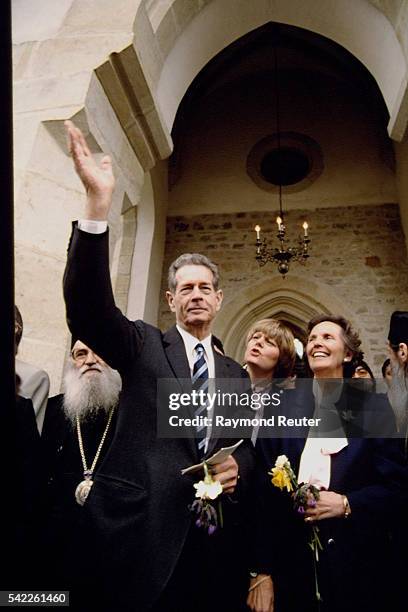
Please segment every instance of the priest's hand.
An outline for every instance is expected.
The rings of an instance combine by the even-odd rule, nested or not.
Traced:
[[[238,478],[238,473],[239,469],[236,461],[231,454],[224,462],[211,466],[211,472],[215,481],[218,481],[222,484],[224,493],[231,494],[233,493],[237,484]]]
[[[112,170],[112,164],[109,156],[104,156],[98,165],[88,146],[84,137],[80,129],[76,127],[72,121],[67,120],[64,124],[66,130],[70,152],[73,158],[75,169],[83,184],[86,190],[87,196],[87,200],[84,217],[89,220],[106,220],[110,209],[115,182]]]
[[[256,578],[251,578],[250,584],[250,588],[246,602],[251,611],[256,612],[273,612],[274,608],[274,588],[272,579],[270,576],[263,574],[258,574]]]

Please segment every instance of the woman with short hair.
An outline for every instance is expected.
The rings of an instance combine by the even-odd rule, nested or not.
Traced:
[[[279,320],[272,318],[268,318],[257,321],[253,324],[248,331],[246,340],[245,363],[253,385],[257,381],[271,381],[274,379],[285,379],[292,375],[296,354],[293,334],[289,328]]]
[[[246,339],[245,362],[244,366],[247,370],[251,380],[253,392],[259,394],[267,393],[273,395],[273,385],[279,385],[279,390],[285,382],[290,381],[294,369],[296,353],[293,333],[285,324],[275,318],[267,318],[255,322],[248,331]],[[255,445],[259,432],[259,426],[255,425],[252,432],[251,441]],[[257,419],[264,418],[264,407],[262,403],[257,406]]]

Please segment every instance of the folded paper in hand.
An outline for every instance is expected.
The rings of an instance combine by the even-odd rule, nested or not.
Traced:
[[[233,454],[243,441],[242,439],[233,445],[228,447],[224,447],[219,450],[206,461],[207,466],[211,466],[222,463],[232,454]],[[200,462],[202,463],[196,464],[181,470],[182,475],[190,473],[195,473],[203,468],[204,462]]]

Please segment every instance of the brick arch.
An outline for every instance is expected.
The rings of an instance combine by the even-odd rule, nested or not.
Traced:
[[[223,341],[226,353],[238,361],[242,363],[245,347],[245,339],[248,328],[256,321],[263,318],[271,317],[282,319],[299,328],[305,329],[309,320],[316,314],[325,313],[340,314],[351,320],[361,336],[363,346],[367,349],[365,353],[367,360],[371,359],[368,340],[366,342],[364,329],[356,315],[341,301],[334,296],[332,287],[310,280],[305,280],[298,276],[291,275],[284,279],[274,278],[251,286],[234,295],[234,299],[224,304],[222,309],[217,318],[215,332]]]

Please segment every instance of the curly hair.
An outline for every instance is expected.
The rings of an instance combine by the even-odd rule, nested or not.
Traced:
[[[324,322],[331,322],[336,324],[342,329],[342,338],[346,348],[351,352],[352,356],[351,361],[343,364],[343,374],[344,378],[351,378],[357,366],[362,360],[364,355],[360,348],[361,344],[361,340],[358,333],[354,329],[350,321],[344,317],[340,315],[321,314],[315,316],[309,321],[307,329],[307,335],[309,336],[313,328],[317,325]]]

